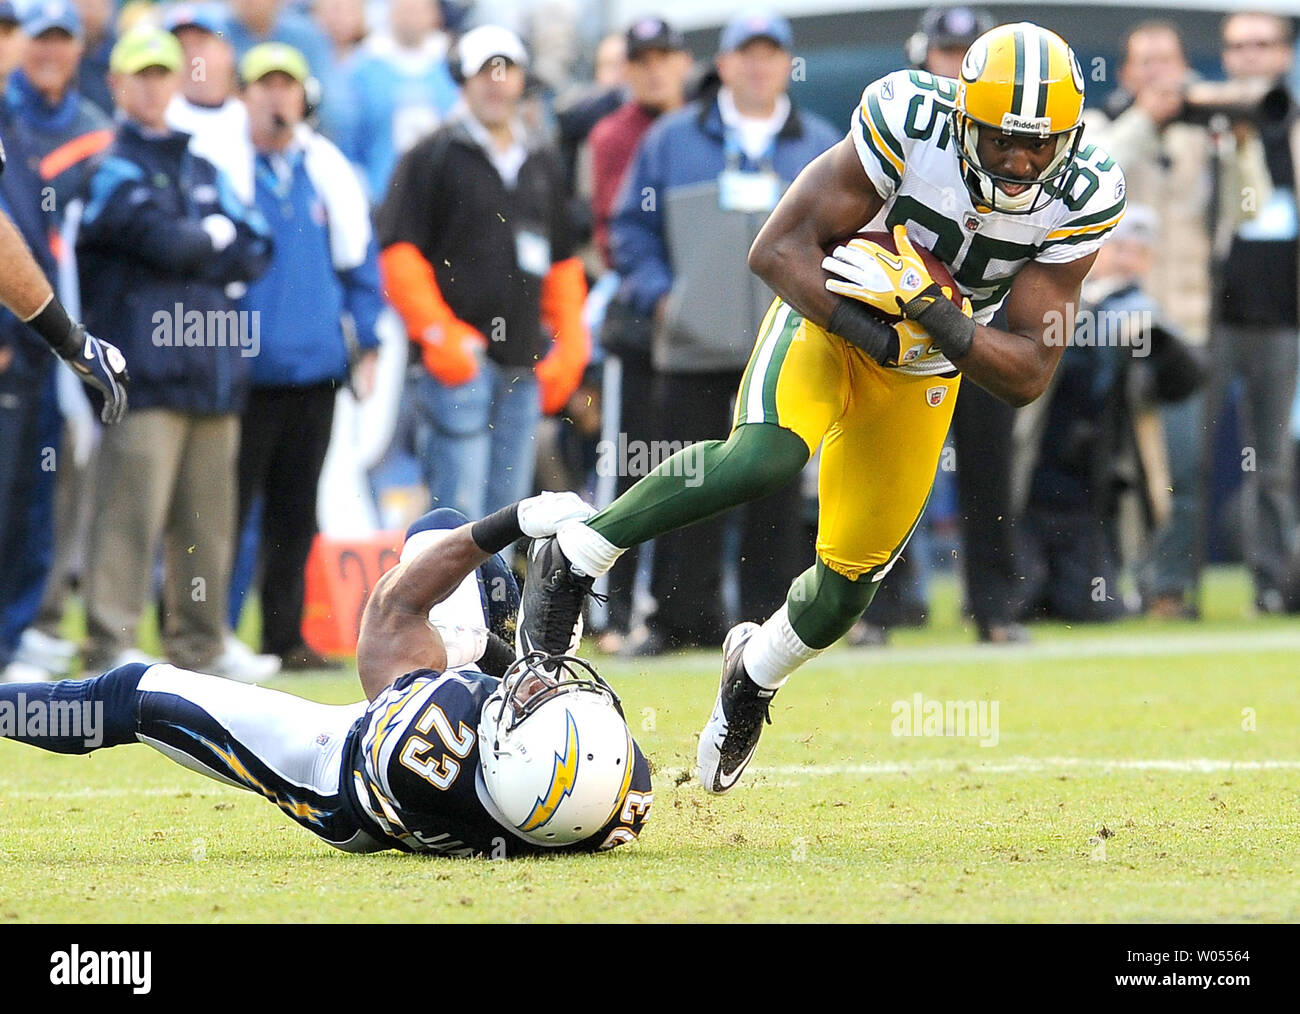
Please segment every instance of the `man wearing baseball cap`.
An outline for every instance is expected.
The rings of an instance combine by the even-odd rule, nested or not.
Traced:
[[[70,0],[39,0],[25,15],[22,26],[27,38],[20,67],[10,76],[7,97],[20,129],[27,131],[32,149],[43,162],[41,171],[48,184],[54,187],[56,220],[61,220],[65,206],[82,191],[89,177],[89,160],[112,141],[112,125],[107,116],[77,90],[76,79],[83,48],[81,22]]]
[[[589,139],[592,163],[594,238],[606,263],[609,259],[608,221],[619,184],[642,136],[659,115],[679,108],[684,102],[686,80],[691,72],[692,60],[681,33],[660,17],[647,17],[634,22],[626,31],[628,101],[596,124]]]
[[[658,118],[684,105],[686,84],[694,63],[680,32],[663,18],[651,16],[635,20],[625,32],[627,59],[625,75],[629,97],[623,105],[600,120],[592,130],[588,142],[591,160],[593,237],[607,267],[611,264],[609,221],[621,183],[644,134]],[[626,432],[629,441],[654,439],[656,422],[647,394],[652,382],[648,323],[615,298],[606,314],[600,340],[606,351],[619,356],[620,391],[606,390],[603,410],[617,414],[619,432]],[[639,554],[630,551],[614,566],[609,579],[609,638],[602,639],[602,650],[618,647],[631,624],[631,591]],[[635,480],[635,476],[619,475],[616,492],[622,494]]]
[[[977,38],[994,27],[995,21],[988,12],[967,6],[931,7],[924,12],[917,30],[907,41],[905,47],[907,59],[915,68],[926,70],[939,76],[957,78],[966,51]]]
[[[226,286],[250,282],[264,271],[272,248],[266,223],[235,200],[216,167],[189,149],[189,135],[168,128],[165,114],[177,88],[184,55],[174,35],[161,29],[140,25],[121,36],[110,56],[110,78],[121,117],[115,139],[91,181],[77,241],[83,308],[89,323],[122,344],[133,368],[133,412],[102,439],[86,560],[87,666],[93,668],[138,658],[135,642],[141,610],[152,597],[154,559],[166,535],[164,647],[171,662],[239,679],[264,678],[226,651],[223,637],[236,503],[235,458],[255,335],[237,326]]]
[[[531,491],[535,456],[534,433],[542,412],[559,413],[577,388],[591,351],[581,312],[587,285],[570,230],[563,168],[556,150],[527,133],[518,115],[529,57],[517,35],[491,24],[465,33],[452,54],[453,72],[462,79],[462,114],[411,149],[398,164],[377,219],[386,292],[421,352],[426,371],[415,383],[415,404],[425,430],[424,463],[434,502],[476,517],[511,503]]]
[[[725,25],[720,39],[719,52],[724,53],[739,52],[755,40],[765,40],[788,54],[793,46],[793,33],[790,23],[783,17],[767,10],[752,10],[738,13]]]
[[[331,436],[337,392],[352,378],[354,392],[363,397],[370,393],[379,341],[375,326],[383,308],[367,196],[342,151],[303,121],[309,68],[301,52],[282,43],[263,43],[249,50],[238,66],[248,115],[248,150],[256,208],[270,225],[275,248],[267,272],[250,285],[239,306],[261,318],[262,347],[252,363],[250,396],[243,417],[238,461],[239,531],[243,531],[257,496],[262,497],[260,602],[262,651],[277,657],[285,671],[338,667],[306,646],[302,634],[305,566],[317,529],[317,488]],[[356,339],[356,354],[352,356],[342,321],[350,316]]]

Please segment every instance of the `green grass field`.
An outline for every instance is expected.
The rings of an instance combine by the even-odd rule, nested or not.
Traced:
[[[634,733],[656,766],[653,816],[640,842],[603,856],[498,862],[337,853],[295,826],[262,799],[191,774],[141,745],[67,758],[0,741],[0,921],[694,921],[1296,921],[1300,910],[1300,621],[1244,618],[1247,588],[1240,572],[1212,573],[1204,623],[1137,622],[1088,629],[1042,624],[1028,648],[978,648],[957,621],[951,582],[939,582],[934,626],[901,634],[887,650],[834,650],[799,673],[777,699],[757,757],[743,784],[726,797],[710,798],[687,776],[716,687],[717,658],[708,653],[599,665],[623,696]],[[997,745],[981,746],[979,736],[894,736],[893,703],[924,699],[997,702]],[[279,679],[274,687],[340,704],[361,697],[352,675]]]

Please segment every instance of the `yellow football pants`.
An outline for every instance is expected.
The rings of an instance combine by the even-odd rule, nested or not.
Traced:
[[[755,422],[775,423],[800,435],[812,454],[821,445],[817,554],[829,568],[849,579],[882,579],[906,543],[926,506],[955,403],[961,376],[916,376],[880,367],[862,351],[808,321],[782,300],[776,299],[766,315],[737,396],[734,426]]]

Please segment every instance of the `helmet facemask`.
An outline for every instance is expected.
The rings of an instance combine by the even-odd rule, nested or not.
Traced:
[[[621,699],[588,662],[575,656],[547,656],[544,652],[534,651],[520,658],[508,669],[497,690],[484,705],[483,718],[488,719],[491,711],[491,727],[496,731],[496,740],[515,729],[546,702],[563,693],[589,692],[600,695],[623,717]],[[496,750],[499,746],[483,743],[485,748]]]
[[[1055,186],[1070,170],[1072,161],[1079,148],[1083,127],[1081,123],[1068,130],[1053,134],[1029,134],[1007,131],[1022,136],[1056,138],[1056,151],[1048,165],[1036,179],[1030,180],[998,174],[984,167],[978,155],[979,132],[983,129],[1002,132],[1002,128],[980,123],[954,109],[951,115],[963,179],[979,211],[992,211],[1008,214],[1030,214],[1042,209],[1059,193],[1059,187]],[[1000,183],[1027,185],[1021,193],[1010,196],[996,185]]]

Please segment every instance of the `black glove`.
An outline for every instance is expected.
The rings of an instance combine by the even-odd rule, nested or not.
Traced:
[[[57,298],[51,294],[40,311],[26,321],[78,375],[84,384],[101,392],[105,400],[100,415],[105,424],[117,423],[126,412],[128,376],[124,357],[116,347],[89,334],[81,324],[72,321]]]
[[[896,360],[899,353],[899,340],[894,326],[881,319],[868,305],[851,298],[840,296],[837,304],[829,319],[827,329],[863,351],[882,367]]]
[[[79,339],[81,346],[80,354],[65,357],[65,361],[75,370],[84,384],[100,392],[104,397],[104,403],[101,413],[102,422],[109,425],[119,422],[126,411],[128,398],[127,393],[129,378],[124,357],[115,346],[88,333],[81,324],[75,324],[69,339],[69,348]]]
[[[907,302],[898,299],[900,311],[905,318],[916,321],[924,328],[948,360],[955,361],[970,353],[976,326],[969,313],[969,303],[965,310],[948,298],[938,284],[932,282],[928,287]]]

